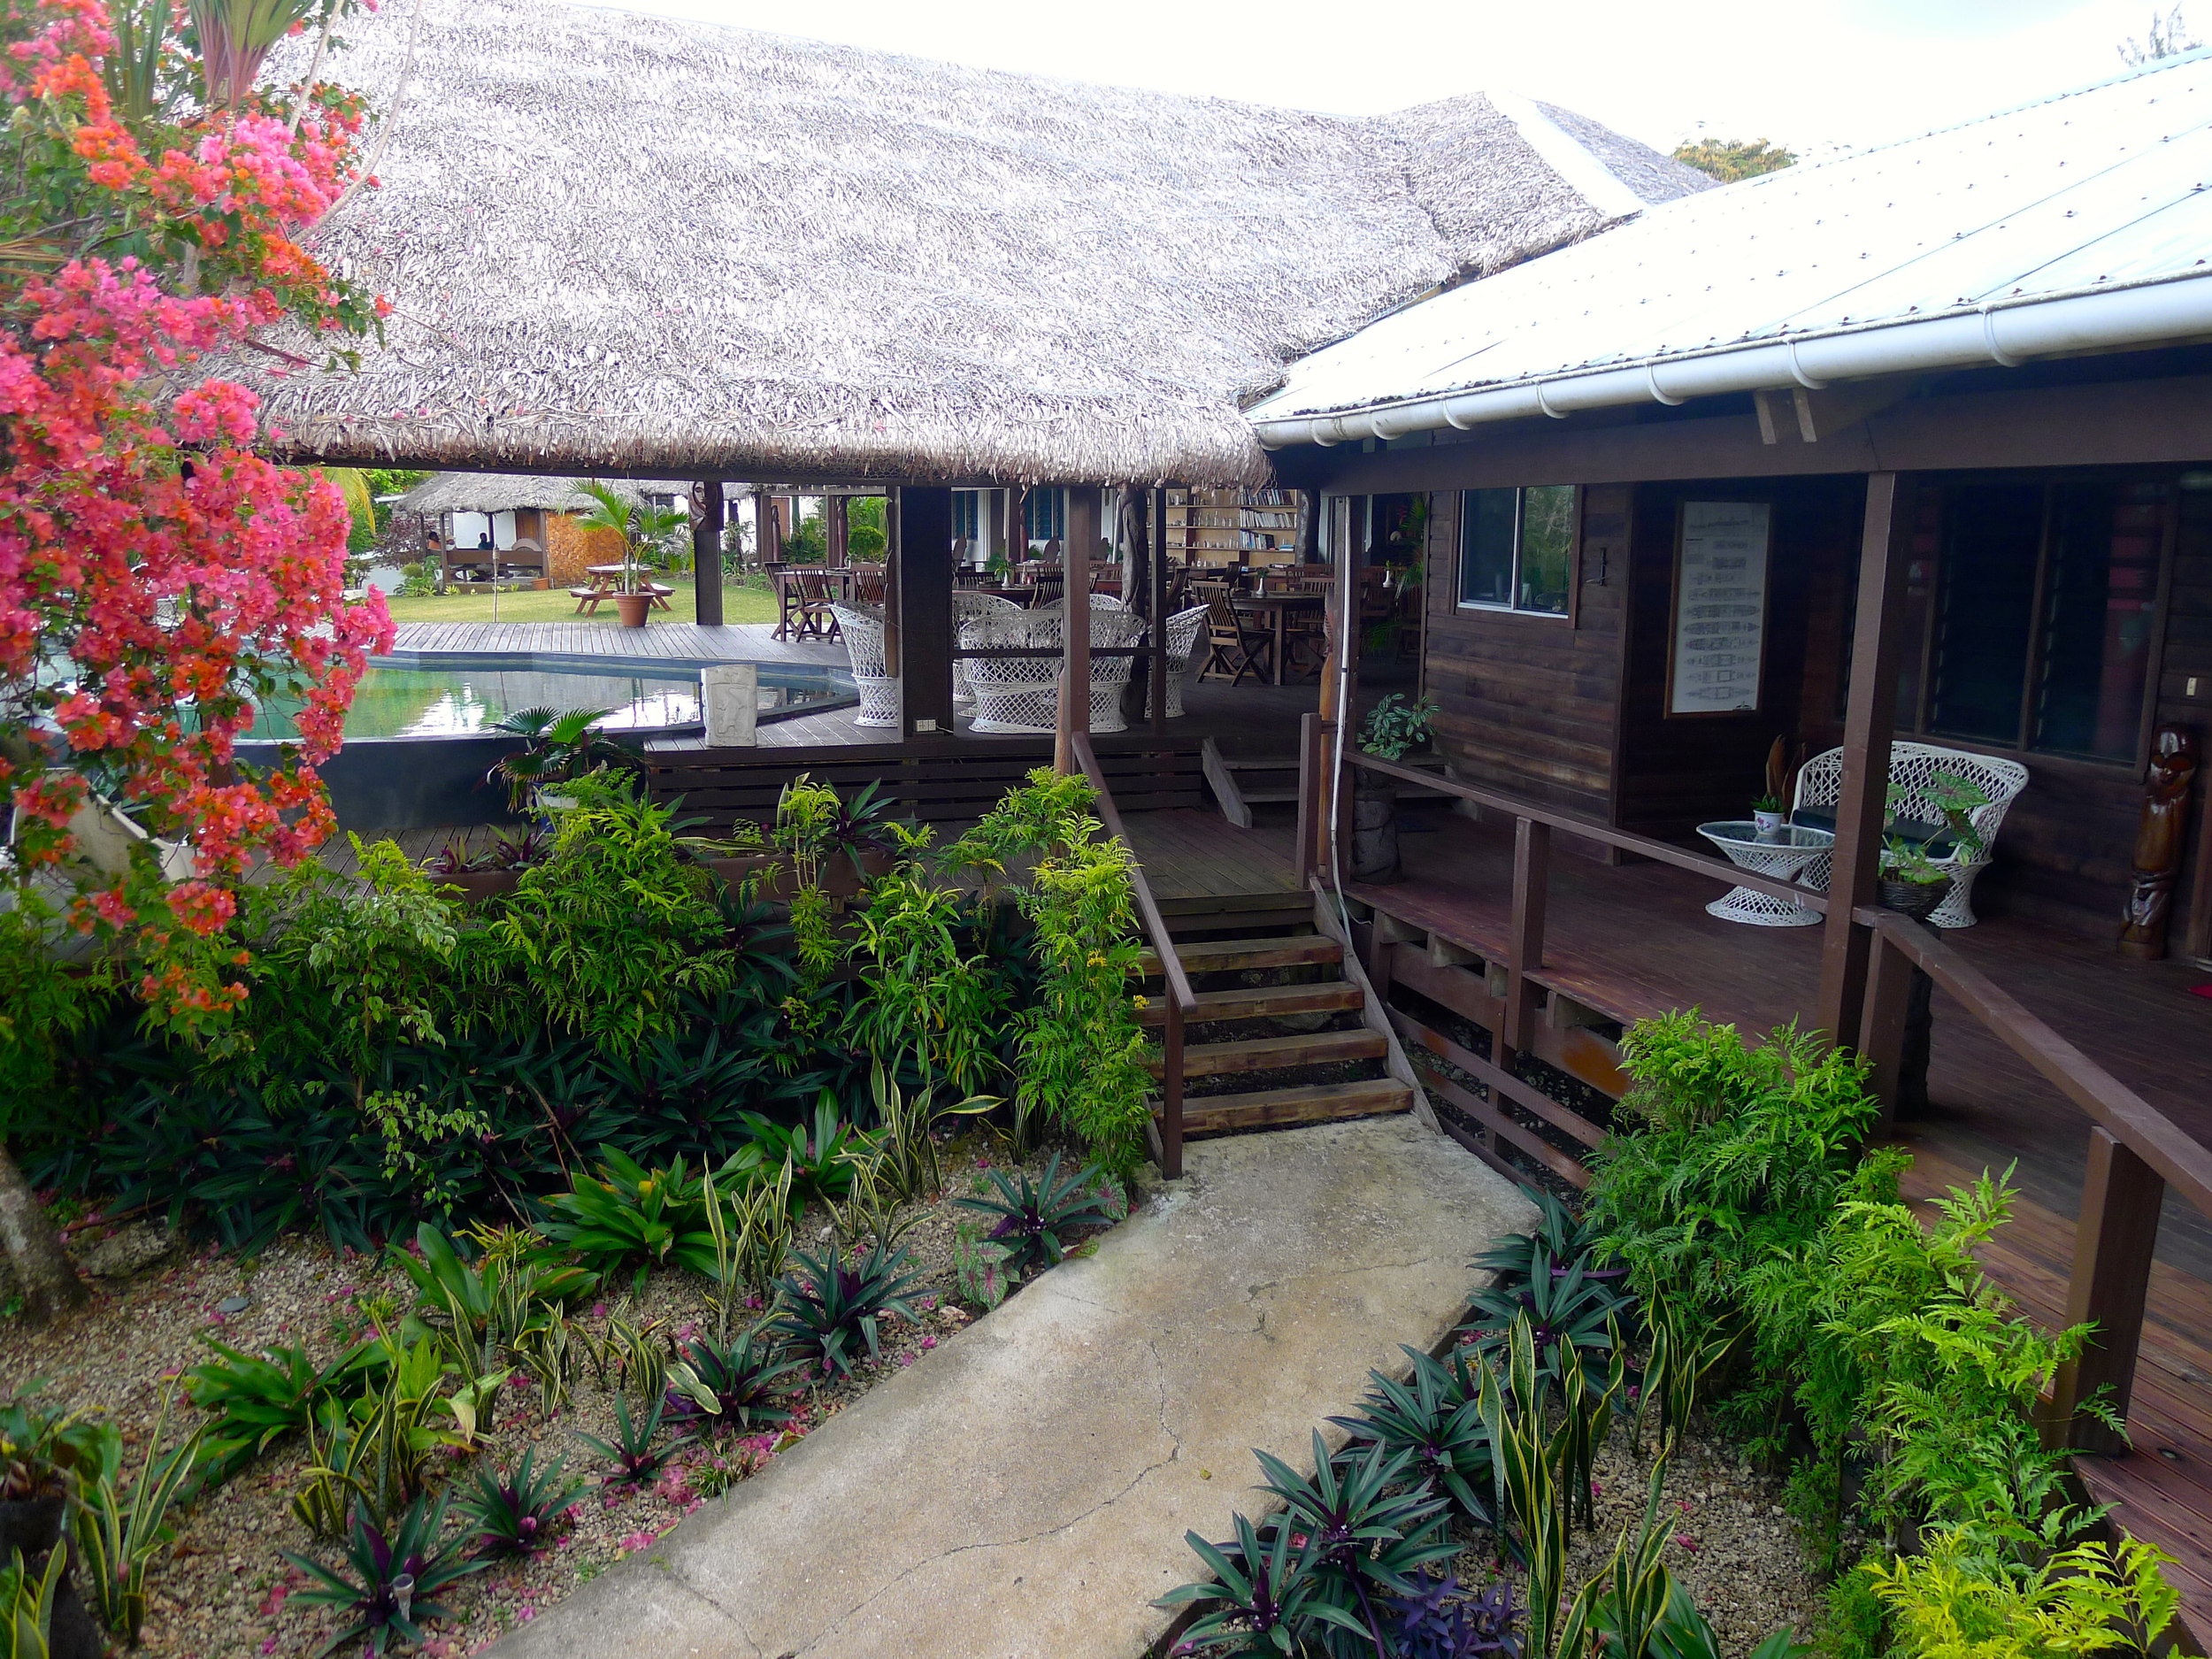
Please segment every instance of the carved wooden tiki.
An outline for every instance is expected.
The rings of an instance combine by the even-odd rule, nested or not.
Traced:
[[[2167,953],[2166,937],[2175,886],[2183,856],[2191,784],[2199,762],[2199,748],[2193,733],[2186,727],[2170,725],[2160,726],[2154,741],[2132,863],[2133,876],[2118,942],[2122,954],[2146,960],[2162,958]]]

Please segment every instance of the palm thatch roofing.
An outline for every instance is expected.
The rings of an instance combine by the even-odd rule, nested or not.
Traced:
[[[527,509],[571,513],[587,511],[593,503],[575,488],[575,480],[566,476],[457,472],[438,473],[405,493],[395,504],[397,511],[433,516],[456,511],[487,513]],[[691,486],[681,480],[608,480],[623,494],[634,499],[649,495],[687,495]]]
[[[698,23],[532,0],[412,0],[351,24],[336,73],[385,112],[376,188],[357,190],[318,231],[322,254],[390,298],[396,311],[357,375],[243,363],[290,455],[335,463],[533,471],[972,482],[1263,481],[1271,470],[1239,407],[1279,383],[1286,363],[1423,294],[1586,236],[1649,203],[1704,187],[1704,178],[1578,116],[1475,94],[1385,117],[1353,119],[995,72]],[[273,332],[267,342],[311,357],[318,343]]]

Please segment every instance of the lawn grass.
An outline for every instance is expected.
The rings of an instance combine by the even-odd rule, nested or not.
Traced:
[[[595,616],[578,616],[575,603],[564,588],[540,591],[502,592],[497,597],[497,620],[503,622],[595,622],[603,625],[618,621],[612,600],[603,601]],[[392,618],[396,623],[488,622],[494,620],[493,599],[489,594],[456,593],[445,595],[387,599]],[[772,622],[777,618],[774,595],[752,588],[724,588],[724,620],[728,624]],[[653,622],[693,623],[695,619],[695,596],[687,579],[672,581],[671,611],[652,611]]]

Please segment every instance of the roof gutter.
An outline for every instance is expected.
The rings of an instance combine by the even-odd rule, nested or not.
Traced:
[[[2017,366],[2034,357],[2128,349],[2212,335],[2212,275],[2055,299],[1993,305],[1943,317],[1738,347],[1696,357],[1650,359],[1629,366],[1360,409],[1340,414],[1254,420],[1256,436],[1269,450],[1304,442],[1323,446],[1543,416],[1560,419],[1579,411],[1655,403],[1672,406],[1694,397],[1748,391],[1823,388],[1833,381],[1990,365]]]

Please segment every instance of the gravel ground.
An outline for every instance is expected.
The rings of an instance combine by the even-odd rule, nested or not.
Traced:
[[[1747,1655],[1781,1624],[1793,1625],[1800,1640],[1809,1641],[1823,1617],[1824,1593],[1783,1506],[1783,1480],[1759,1473],[1738,1448],[1701,1421],[1694,1425],[1667,1472],[1662,1510],[1672,1536],[1664,1561],[1714,1625],[1724,1655]],[[1577,1532],[1570,1548],[1567,1578],[1570,1593],[1607,1568],[1624,1528],[1632,1533],[1640,1525],[1648,1494],[1653,1455],[1630,1452],[1628,1426],[1617,1426],[1595,1462],[1595,1532]],[[1463,1585],[1479,1589],[1502,1576],[1490,1535],[1475,1532],[1453,1566]],[[1524,1599],[1525,1585],[1517,1574],[1508,1573],[1517,1583],[1517,1602]]]
[[[333,1358],[360,1333],[360,1303],[380,1294],[411,1300],[405,1276],[373,1260],[335,1254],[320,1237],[291,1236],[257,1259],[175,1249],[129,1278],[100,1282],[90,1307],[39,1333],[0,1325],[0,1394],[39,1379],[43,1404],[105,1414],[123,1433],[126,1479],[134,1479],[164,1394],[182,1370],[210,1357],[203,1333],[249,1351],[264,1343],[303,1343],[319,1365]],[[511,1383],[484,1449],[451,1471],[513,1465],[531,1445],[594,1480],[548,1548],[533,1559],[472,1575],[443,1595],[456,1618],[430,1630],[423,1651],[433,1659],[457,1659],[540,1613],[624,1555],[647,1546],[704,1500],[697,1488],[746,1477],[775,1454],[775,1440],[730,1437],[687,1448],[650,1489],[599,1486],[596,1455],[574,1438],[579,1432],[614,1438],[613,1398],[585,1371],[568,1406],[549,1421],[541,1415],[534,1383]],[[165,1656],[315,1655],[336,1627],[327,1609],[290,1608],[287,1598],[306,1580],[280,1556],[285,1548],[337,1563],[339,1550],[315,1544],[288,1509],[306,1447],[288,1438],[188,1509],[172,1512],[178,1538],[150,1575],[144,1649]],[[955,1299],[953,1195],[975,1189],[982,1165],[1004,1160],[964,1146],[944,1156],[946,1191],[902,1238],[922,1274],[918,1324],[887,1319],[880,1363],[793,1399],[795,1435],[809,1432],[895,1369],[928,1360],[976,1315]],[[712,1332],[706,1280],[672,1269],[650,1277],[632,1317],[666,1317],[681,1335],[690,1325]],[[100,1227],[81,1227],[72,1247],[82,1258],[100,1246]],[[580,1310],[580,1323],[595,1333],[608,1315],[605,1302]],[[181,1402],[169,1433],[199,1415]],[[802,1225],[800,1248],[819,1243],[816,1225]],[[243,1295],[248,1308],[226,1315],[219,1303]]]

